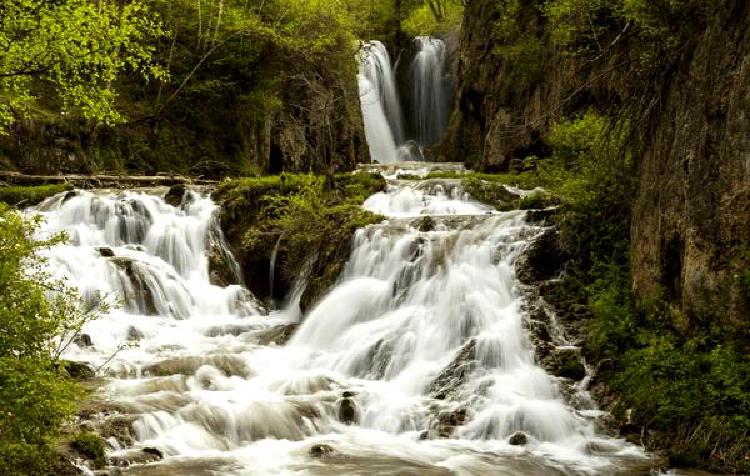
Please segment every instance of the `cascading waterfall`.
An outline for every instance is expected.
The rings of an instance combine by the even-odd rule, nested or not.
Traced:
[[[359,54],[359,90],[366,135],[372,160],[381,163],[390,163],[409,160],[423,160],[424,148],[438,142],[447,125],[450,111],[451,91],[445,72],[446,46],[442,40],[430,37],[418,37],[413,40],[416,52],[408,71],[407,77],[409,92],[406,102],[413,114],[409,119],[409,127],[405,128],[401,104],[405,99],[399,96],[395,70],[385,45],[378,41],[364,42]]]
[[[372,160],[382,163],[396,162],[398,156],[397,145],[403,140],[401,110],[397,94],[395,76],[390,57],[384,44],[378,41],[364,43],[359,55],[360,72],[359,79],[360,98],[363,115],[366,137],[369,145]]]
[[[417,37],[415,41],[417,48],[417,52],[410,68],[410,76],[412,92],[411,96],[413,103],[411,107],[414,118],[415,139],[420,146],[428,146],[438,142],[448,123],[450,107],[450,90],[447,83],[445,68],[446,56],[446,45],[442,40],[429,37]]]
[[[527,222],[523,211],[499,213],[470,199],[457,180],[391,181],[388,190],[370,197],[363,207],[390,217],[383,222],[357,231],[348,263],[338,282],[305,318],[287,346],[274,345],[269,332],[298,320],[294,307],[267,315],[241,286],[211,286],[208,270],[209,231],[215,206],[208,197],[191,192],[179,207],[167,206],[160,197],[134,193],[96,195],[86,192],[55,197],[37,209],[48,218],[43,232],[69,231],[72,242],[50,250],[50,266],[90,296],[110,295],[127,304],[84,326],[93,346],[71,346],[69,357],[102,364],[127,340],[130,344],[107,365],[106,399],[118,410],[117,418],[132,418],[133,445],[110,439],[110,457],[125,459],[143,448],[157,448],[165,457],[149,474],[428,474],[510,474],[514,475],[629,474],[646,467],[641,451],[621,441],[600,436],[594,432],[593,413],[577,412],[561,397],[558,381],[535,364],[532,345],[524,328],[523,293],[514,271],[515,258],[543,229]],[[528,437],[526,446],[510,446],[508,438],[520,430]]]

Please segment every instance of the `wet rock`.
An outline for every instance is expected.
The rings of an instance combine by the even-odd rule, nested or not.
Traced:
[[[435,432],[439,438],[449,438],[454,435],[457,428],[465,424],[467,420],[467,409],[460,407],[453,410],[439,413]]]
[[[314,457],[319,458],[332,455],[336,452],[334,448],[327,444],[315,444],[310,448],[309,452],[310,456]]]
[[[357,412],[356,405],[353,399],[349,398],[343,398],[339,404],[339,408],[338,412],[339,420],[343,423],[349,425],[356,423],[357,419]]]
[[[475,359],[475,352],[476,342],[473,338],[460,350],[453,360],[436,378],[433,382],[430,388],[430,394],[435,398],[440,400],[451,399],[455,398],[476,364]]]
[[[72,342],[82,348],[91,347],[93,346],[93,342],[89,334],[78,334],[73,338]]]
[[[553,352],[554,364],[553,373],[558,376],[578,381],[584,378],[586,374],[586,370],[581,360],[580,348],[558,348]]]
[[[172,186],[166,194],[164,200],[166,203],[175,207],[179,207],[181,204],[184,196],[187,189],[184,184],[178,184],[173,186]]]
[[[434,221],[431,216],[427,215],[419,220],[418,229],[423,232],[427,232],[435,230],[435,225]]]
[[[126,335],[126,340],[133,341],[139,341],[145,337],[145,335],[139,330],[134,326],[131,325],[128,329]]]
[[[96,371],[91,364],[85,362],[63,361],[62,365],[66,372],[72,379],[81,381],[93,379],[96,375]]]
[[[523,432],[519,431],[511,435],[508,440],[509,444],[515,446],[519,446],[526,445],[528,441],[528,436]]]
[[[558,276],[562,269],[565,259],[559,245],[559,233],[555,230],[548,230],[541,235],[530,245],[526,249],[516,262],[516,273],[519,280],[525,284],[534,284],[543,281],[549,280]]]
[[[615,453],[622,449],[622,445],[618,445],[618,444],[614,442],[610,442],[602,440],[596,440],[587,442],[584,449],[587,454],[594,455],[605,455]]]
[[[139,419],[140,415],[110,415],[100,420],[93,422],[93,430],[105,439],[114,438],[121,446],[125,447],[132,446],[135,441],[135,434],[133,430],[133,423]]]
[[[215,367],[222,371],[226,376],[235,376],[250,377],[250,371],[244,359],[238,356],[232,355],[217,355],[213,356],[201,357],[196,356],[178,357],[168,359],[144,366],[142,370],[146,376],[193,375],[202,365],[210,365]]]
[[[349,390],[347,390],[342,393],[342,397],[346,398],[350,398],[355,396],[356,394],[356,392]]]
[[[74,190],[72,190],[67,192],[66,192],[62,200],[62,202],[63,204],[67,202],[78,195],[78,192]]]
[[[286,324],[272,327],[258,332],[254,332],[252,335],[254,341],[261,345],[272,345],[270,344],[282,345],[286,344],[293,335],[300,324],[295,323],[290,324]]]
[[[208,328],[205,333],[205,335],[210,337],[229,336],[239,336],[245,333],[257,330],[259,330],[260,326],[256,324],[232,324],[230,325],[216,326]]]
[[[115,255],[114,251],[109,247],[97,247],[96,250],[102,257],[114,257]]]
[[[118,455],[109,457],[108,462],[109,466],[124,467],[128,467],[132,465],[140,465],[157,462],[163,459],[163,453],[157,449],[153,448],[145,448],[143,449],[134,449]]]

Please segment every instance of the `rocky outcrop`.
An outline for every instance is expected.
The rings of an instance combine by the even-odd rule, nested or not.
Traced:
[[[697,319],[715,319],[735,325],[747,322],[749,299],[747,274],[750,266],[750,114],[750,6],[745,1],[730,1],[724,3],[701,34],[689,59],[671,81],[660,112],[654,118],[639,166],[639,188],[633,207],[631,236],[634,290],[640,297],[649,298],[663,293],[667,299],[678,303],[691,322]]]

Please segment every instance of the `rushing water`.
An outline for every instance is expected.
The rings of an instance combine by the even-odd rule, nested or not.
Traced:
[[[295,306],[267,314],[242,286],[212,286],[207,262],[212,254],[228,254],[213,216],[216,206],[203,194],[188,191],[179,207],[168,205],[158,196],[134,192],[62,194],[37,208],[48,219],[43,232],[68,231],[72,242],[49,251],[50,267],[76,285],[90,301],[109,300],[121,305],[83,328],[93,345],[71,345],[68,357],[102,366],[107,379],[102,396],[128,420],[134,440],[130,446],[111,439],[110,458],[126,457],[138,449],[156,448],[166,456],[162,462],[127,468],[126,474],[194,475],[465,474],[549,475],[568,474],[643,474],[649,463],[638,448],[596,434],[591,414],[573,409],[561,396],[558,380],[545,373],[535,362],[533,348],[524,326],[523,289],[515,276],[514,263],[520,252],[544,229],[526,222],[524,211],[498,213],[470,199],[457,181],[406,182],[392,179],[388,191],[369,197],[364,207],[390,217],[382,223],[356,232],[349,261],[338,283],[304,319],[288,345],[274,345],[274,331],[299,319]],[[519,430],[529,436],[526,446],[512,446],[508,439]],[[223,256],[231,270],[232,256]],[[102,413],[101,422],[115,417]]]
[[[359,54],[360,73],[358,79],[365,131],[372,159],[380,164],[423,159],[424,148],[438,142],[447,125],[450,111],[451,90],[445,69],[446,59],[446,46],[442,40],[429,37],[418,37],[413,40],[415,53],[405,76],[408,83],[400,85],[409,89],[408,94],[400,95],[395,68],[386,47],[382,42],[374,41],[364,43]],[[408,127],[405,127],[402,104],[412,113],[409,117]]]

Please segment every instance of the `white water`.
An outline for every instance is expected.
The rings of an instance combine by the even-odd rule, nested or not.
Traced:
[[[408,107],[414,113],[410,125],[413,137],[406,137],[395,69],[385,45],[378,41],[364,42],[358,57],[360,71],[358,78],[361,104],[366,135],[372,160],[383,164],[415,160],[424,160],[424,147],[437,143],[448,123],[451,95],[445,69],[446,57],[446,47],[442,40],[429,37],[418,37],[414,39],[416,53],[407,73],[410,91]]]
[[[415,140],[423,147],[437,143],[448,124],[451,99],[445,71],[446,57],[446,45],[442,40],[429,37],[416,37],[415,41],[417,46],[417,53],[410,68],[410,80],[413,91],[411,97],[414,104],[410,105],[414,115]]]
[[[69,230],[73,242],[50,251],[51,265],[90,297],[106,292],[128,304],[85,326],[94,348],[71,347],[68,357],[103,364],[124,341],[130,343],[106,367],[106,397],[134,414],[135,447],[157,447],[168,456],[152,474],[202,474],[203,469],[231,475],[302,474],[638,474],[645,460],[638,449],[594,434],[593,423],[563,402],[556,381],[537,366],[523,322],[522,293],[513,268],[517,255],[542,229],[525,223],[524,212],[497,213],[470,199],[455,181],[425,181],[415,185],[394,180],[387,192],[371,196],[364,207],[391,217],[386,222],[357,231],[348,265],[336,287],[307,315],[289,345],[261,345],[266,329],[299,318],[293,309],[267,315],[237,286],[225,288],[210,285],[207,265],[211,219],[215,206],[207,197],[188,193],[180,209],[165,204],[159,197],[129,193],[97,196],[84,192],[64,202],[61,195],[40,206],[48,221],[44,232]],[[140,277],[153,296],[156,310],[146,313],[133,288]],[[352,402],[358,423],[347,425],[338,420],[340,407]],[[313,444],[329,444],[337,454],[321,458],[309,455]],[[508,437],[517,430],[529,433],[528,445],[509,446]],[[465,411],[465,425],[447,425],[457,409]],[[417,231],[427,213],[431,214],[435,231]],[[590,442],[609,448],[606,455],[590,455]],[[116,257],[103,257],[96,247],[109,245]],[[461,352],[463,372],[448,372]],[[114,261],[130,259],[132,272],[123,271]],[[131,326],[141,335],[133,340]],[[128,452],[117,448],[110,455]]]
[[[358,78],[361,104],[366,136],[369,146],[372,160],[381,163],[389,163],[398,161],[398,150],[397,146],[403,139],[401,112],[397,91],[395,75],[390,57],[384,44],[378,41],[364,43],[359,55],[360,72]]]

